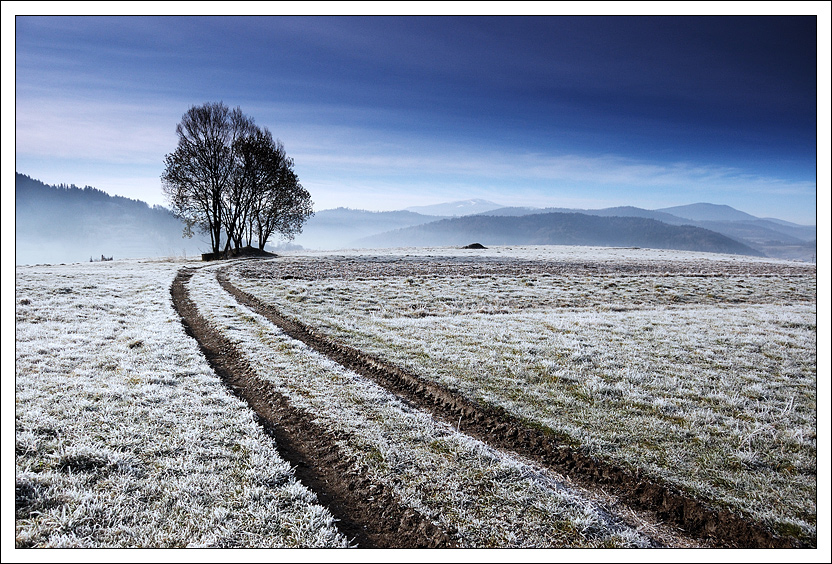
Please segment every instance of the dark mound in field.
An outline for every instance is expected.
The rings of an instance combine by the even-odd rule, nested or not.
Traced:
[[[250,246],[247,246],[240,249],[232,250],[227,253],[227,258],[256,257],[276,257],[277,255],[273,253]]]
[[[485,249],[488,248],[479,243],[473,243],[463,247],[463,249]]]
[[[247,246],[239,249],[233,249],[226,252],[214,253],[202,253],[202,260],[206,261],[235,258],[267,258],[276,257],[276,254],[255,248],[251,246]]]

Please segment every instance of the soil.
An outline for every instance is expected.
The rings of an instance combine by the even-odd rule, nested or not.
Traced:
[[[238,249],[231,249],[227,252],[209,253],[202,254],[202,261],[209,261],[236,258],[273,258],[277,256],[273,253],[250,246],[246,246]]]
[[[299,480],[317,494],[319,502],[328,508],[338,522],[338,528],[354,544],[360,547],[426,548],[456,546],[456,532],[442,529],[423,515],[399,503],[394,495],[382,484],[373,483],[360,471],[362,462],[351,459],[337,448],[339,437],[315,424],[311,415],[294,407],[268,383],[258,378],[242,354],[201,316],[188,296],[186,286],[193,274],[193,269],[182,269],[177,275],[171,287],[172,300],[188,334],[197,340],[210,365],[233,392],[250,406],[282,457],[291,463]]]
[[[617,500],[629,506],[638,517],[653,523],[664,523],[683,532],[690,539],[680,539],[670,544],[721,547],[764,548],[793,548],[805,546],[799,540],[789,537],[780,537],[762,525],[727,510],[710,506],[706,501],[694,497],[667,484],[591,456],[565,436],[557,436],[553,431],[520,419],[495,406],[477,404],[454,391],[423,379],[379,358],[364,353],[280,313],[276,308],[233,286],[221,269],[217,274],[220,284],[242,304],[265,317],[291,337],[299,340],[347,368],[372,379],[411,404],[457,427],[462,431],[494,447],[514,452],[565,475],[583,487],[600,492],[603,498]],[[396,546],[402,546],[403,535],[393,539]],[[274,395],[260,385],[258,394]],[[449,540],[453,533],[445,532]]]

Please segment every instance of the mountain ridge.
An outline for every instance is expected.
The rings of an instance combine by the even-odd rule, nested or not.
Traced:
[[[461,200],[450,202],[421,206],[412,206],[404,209],[409,211],[425,215],[444,216],[453,217],[484,213],[490,210],[497,209],[503,207],[499,204],[486,200],[476,199]]]
[[[82,188],[72,185],[49,185],[20,173],[16,173],[15,192],[15,264],[82,262],[102,257],[129,258],[162,257],[186,254],[199,254],[205,246],[198,235],[191,239],[182,238],[184,224],[163,206],[150,206],[145,202],[120,196],[112,196],[101,190],[88,186]]]
[[[373,247],[426,246],[459,246],[475,241],[487,245],[561,245],[641,247],[764,256],[761,252],[721,234],[699,227],[686,225],[674,226],[653,219],[634,217],[605,217],[576,213],[553,212],[520,216],[502,216],[474,215],[445,219],[430,223],[395,230],[356,241],[359,246]]]
[[[744,221],[760,219],[752,215],[729,206],[700,202],[697,203],[658,209],[653,211],[666,213],[686,219],[697,221]]]
[[[471,243],[464,229],[459,237],[449,239],[449,224],[441,221],[488,217],[506,218],[492,227],[520,235],[523,224],[538,223],[538,244],[574,244],[607,244],[630,246],[663,245],[654,235],[663,230],[667,236],[679,237],[679,231],[672,233],[664,228],[642,222],[621,223],[620,218],[651,220],[669,227],[693,227],[724,236],[740,245],[740,251],[778,258],[814,261],[816,256],[816,227],[796,224],[774,218],[759,218],[725,205],[702,203],[651,210],[628,206],[588,210],[560,208],[504,207],[486,200],[470,199],[429,206],[415,206],[401,210],[376,212],[342,207],[317,211],[307,222],[293,242],[305,248],[331,249],[367,245],[369,241],[386,245],[394,233],[406,229],[423,227],[422,232],[445,232],[445,241]],[[209,244],[198,234],[192,239],[182,239],[182,223],[166,208],[119,196],[111,196],[93,187],[51,186],[16,172],[16,262],[31,263],[39,255],[39,262],[72,262],[107,255],[121,258],[197,254],[206,250]],[[554,226],[523,218],[547,214],[576,214],[604,219],[606,223],[583,219],[612,238],[607,241],[582,233],[579,223],[561,221],[560,234]],[[630,242],[621,243],[623,234],[614,235],[608,230],[612,224],[630,230]],[[423,236],[408,243],[421,245],[438,244],[441,238]],[[413,209],[456,211],[464,214],[434,215],[419,213]],[[631,231],[640,225],[651,237],[638,242]],[[687,242],[704,237],[704,231],[688,231]],[[670,214],[668,210],[705,219],[692,219]],[[570,236],[563,231],[563,225],[578,230]],[[507,238],[504,244],[521,244],[519,239]],[[511,220],[519,225],[506,227]],[[732,247],[723,241],[720,248]]]
[[[734,220],[720,219],[695,220],[679,217],[660,210],[648,210],[631,206],[623,206],[591,210],[560,208],[505,208],[487,212],[488,215],[515,215],[557,212],[568,213],[574,212],[607,217],[639,217],[655,219],[671,225],[691,225],[715,231],[745,244],[772,258],[811,261],[816,260],[816,226],[806,226],[772,218],[758,218],[729,206],[700,203],[675,208],[693,210],[689,215],[709,218],[707,211],[715,211],[714,218],[733,216]]]
[[[340,207],[318,211],[308,219],[301,233],[296,236],[294,241],[302,246],[311,248],[332,247],[333,241],[342,246],[351,241],[385,231],[427,223],[441,219],[443,216],[429,216],[406,210],[390,211],[372,211]]]

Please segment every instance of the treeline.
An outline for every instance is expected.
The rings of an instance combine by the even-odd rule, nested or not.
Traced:
[[[68,184],[49,185],[20,173],[16,173],[15,204],[16,263],[21,264],[87,261],[102,254],[119,258],[156,257],[199,253],[207,248],[200,240],[182,240],[183,223],[168,209],[161,206],[150,206],[142,201],[119,196],[111,196],[101,190],[88,186],[81,188]]]
[[[62,183],[54,185],[49,185],[18,172],[16,176],[16,197],[21,198],[29,202],[39,202],[44,204],[57,203],[64,205],[76,203],[80,203],[86,206],[96,202],[109,204],[113,203],[124,208],[133,208],[144,211],[150,207],[146,202],[121,196],[112,196],[101,190],[88,185],[80,188],[74,184],[68,184]],[[152,206],[164,210],[164,206]]]
[[[149,235],[156,231],[175,232],[181,236],[182,223],[164,206],[149,206],[146,202],[121,196],[112,196],[101,190],[90,186],[80,187],[65,184],[49,185],[20,173],[16,173],[16,227],[21,234],[29,236],[44,235],[58,235],[68,239],[80,236],[89,231],[98,231],[97,226],[123,223],[140,225]]]

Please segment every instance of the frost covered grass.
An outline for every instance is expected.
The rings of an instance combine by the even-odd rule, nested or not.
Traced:
[[[261,378],[268,381],[295,406],[314,415],[317,423],[339,438],[339,448],[355,463],[356,469],[373,482],[386,485],[406,504],[444,527],[455,528],[464,547],[611,547],[644,546],[649,542],[635,530],[624,525],[597,504],[575,489],[565,486],[561,478],[483,444],[409,406],[373,382],[341,367],[299,342],[289,338],[263,318],[239,304],[219,287],[213,266],[196,272],[189,283],[189,293],[203,315],[241,350]]]
[[[170,286],[179,264],[173,262],[116,261],[101,263],[16,268],[15,475],[16,512],[15,535],[17,547],[177,547],[181,546],[334,547],[347,546],[328,511],[317,504],[315,495],[297,481],[288,463],[280,458],[255,420],[252,412],[226,389],[207,364],[194,341],[187,336],[171,304]]]
[[[295,317],[361,349],[383,357],[480,402],[496,404],[525,419],[563,433],[597,455],[663,479],[712,502],[765,522],[776,531],[806,539],[816,538],[817,453],[817,406],[816,279],[814,270],[799,264],[732,256],[625,249],[555,248],[490,249],[487,255],[453,249],[388,251],[381,257],[351,252],[331,256],[297,253],[270,263],[241,267],[246,276],[232,275],[231,282]],[[280,277],[286,267],[305,276]],[[505,267],[487,261],[499,256]]]

